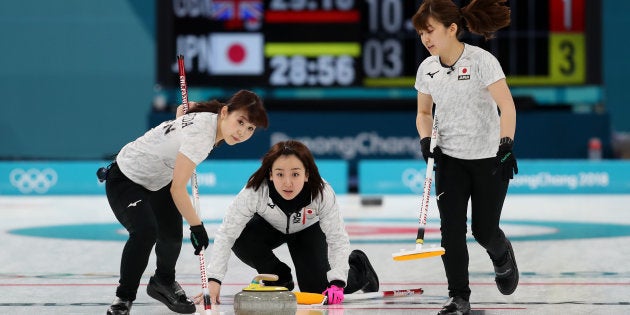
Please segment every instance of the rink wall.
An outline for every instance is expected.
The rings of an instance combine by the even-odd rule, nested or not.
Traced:
[[[100,161],[57,161],[53,162],[0,162],[0,195],[96,195],[105,193],[105,184],[97,181],[96,172],[98,168],[108,165],[108,162]],[[243,188],[249,177],[260,165],[260,160],[233,160],[229,161],[205,161],[196,168],[199,191],[200,194],[236,194]],[[348,171],[347,161],[339,160],[318,160],[319,173],[332,185],[337,193],[343,194],[347,193],[348,181],[347,177]]]
[[[582,160],[518,160],[519,173],[510,184],[509,193],[522,194],[630,194],[630,162],[613,160],[592,161]],[[98,168],[109,164],[104,161],[47,161],[30,162],[15,161],[13,162],[0,162],[0,195],[99,195],[105,192],[104,184],[97,181],[95,173]],[[363,195],[422,194],[426,170],[421,160],[393,160],[362,160],[358,162],[358,192]],[[241,190],[249,177],[260,165],[259,160],[207,160],[197,167],[199,190],[200,194],[236,194]],[[332,186],[338,194],[347,194],[349,190],[349,163],[344,160],[330,160],[318,159],[319,172]]]
[[[630,194],[630,161],[621,161],[555,160],[518,160],[519,173],[510,183],[509,192],[519,194]],[[422,194],[427,168],[416,160],[365,160],[359,162],[359,181],[360,193],[366,195],[399,194]],[[433,186],[432,193],[436,191]]]

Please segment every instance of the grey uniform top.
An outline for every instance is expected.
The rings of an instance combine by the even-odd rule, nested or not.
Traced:
[[[182,153],[197,165],[205,159],[214,147],[217,127],[217,114],[208,112],[200,112],[183,115],[174,120],[166,121],[148,131],[142,136],[124,146],[116,157],[117,164],[123,173],[132,181],[152,191],[156,191],[164,187],[172,181],[175,162],[178,153]]]
[[[264,181],[256,192],[253,188],[243,188],[228,208],[222,223],[216,233],[207,270],[208,277],[222,281],[227,271],[228,263],[231,253],[231,249],[243,230],[245,226],[256,213],[259,215],[280,232],[289,234],[301,231],[318,222],[326,237],[328,248],[328,258],[331,269],[327,274],[327,281],[340,280],[346,282],[349,269],[348,259],[349,255],[349,238],[345,229],[345,225],[337,204],[335,194],[331,186],[325,182],[323,195],[317,197],[299,211],[292,214],[288,221],[287,216],[272,200],[269,195],[269,187]]]
[[[452,68],[442,66],[438,56],[431,56],[425,59],[419,66],[414,87],[420,92],[431,96],[435,105],[435,113],[438,123],[438,143],[444,154],[461,159],[482,159],[496,156],[499,144],[500,128],[500,122],[497,106],[487,87],[501,79],[506,78],[497,59],[490,53],[476,46],[465,44],[463,53]]]

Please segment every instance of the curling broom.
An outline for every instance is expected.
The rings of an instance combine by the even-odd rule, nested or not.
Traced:
[[[206,313],[211,309],[211,300],[207,281],[204,250],[199,251],[199,264],[202,287],[204,309]],[[184,55],[178,55],[177,58],[179,70],[179,81],[182,99],[183,112],[185,115],[188,111],[189,106],[185,71],[184,60]],[[192,202],[196,212],[199,216],[199,197],[197,177],[196,171],[194,169],[191,178],[191,183],[193,198]]]
[[[426,225],[429,202],[432,181],[433,177],[434,159],[433,157],[429,157],[427,161],[426,176],[425,178],[423,194],[421,204],[421,210],[419,220],[419,226],[416,239],[416,246],[414,250],[401,250],[400,252],[392,254],[394,260],[399,261],[411,260],[439,256],[443,255],[446,250],[442,247],[432,247],[423,249],[425,229]],[[430,151],[432,154],[437,143],[437,136],[438,130],[437,115],[434,118],[430,143]]]
[[[356,293],[344,295],[344,301],[359,301],[373,299],[385,298],[402,297],[422,294],[424,289],[418,288],[413,289],[408,289],[383,291],[364,293]],[[303,292],[294,292],[298,304],[305,305],[327,305],[327,297],[323,294]]]

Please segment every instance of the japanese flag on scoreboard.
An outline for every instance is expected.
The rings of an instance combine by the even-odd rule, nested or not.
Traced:
[[[209,35],[209,40],[210,52],[209,56],[210,62],[209,73],[217,75],[261,75],[264,71],[263,42],[263,37],[261,33],[214,33]]]

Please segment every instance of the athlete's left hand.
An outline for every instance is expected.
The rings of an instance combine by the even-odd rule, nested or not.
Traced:
[[[518,168],[516,158],[512,150],[513,146],[513,141],[510,137],[501,138],[499,147],[496,158],[496,167],[493,172],[494,175],[498,171],[500,172],[499,176],[502,176],[503,180],[508,180],[513,179],[514,174],[518,174]]]
[[[322,294],[327,297],[327,304],[331,305],[334,304],[339,304],[343,302],[344,298],[344,289],[341,287],[334,285],[330,285]]]

